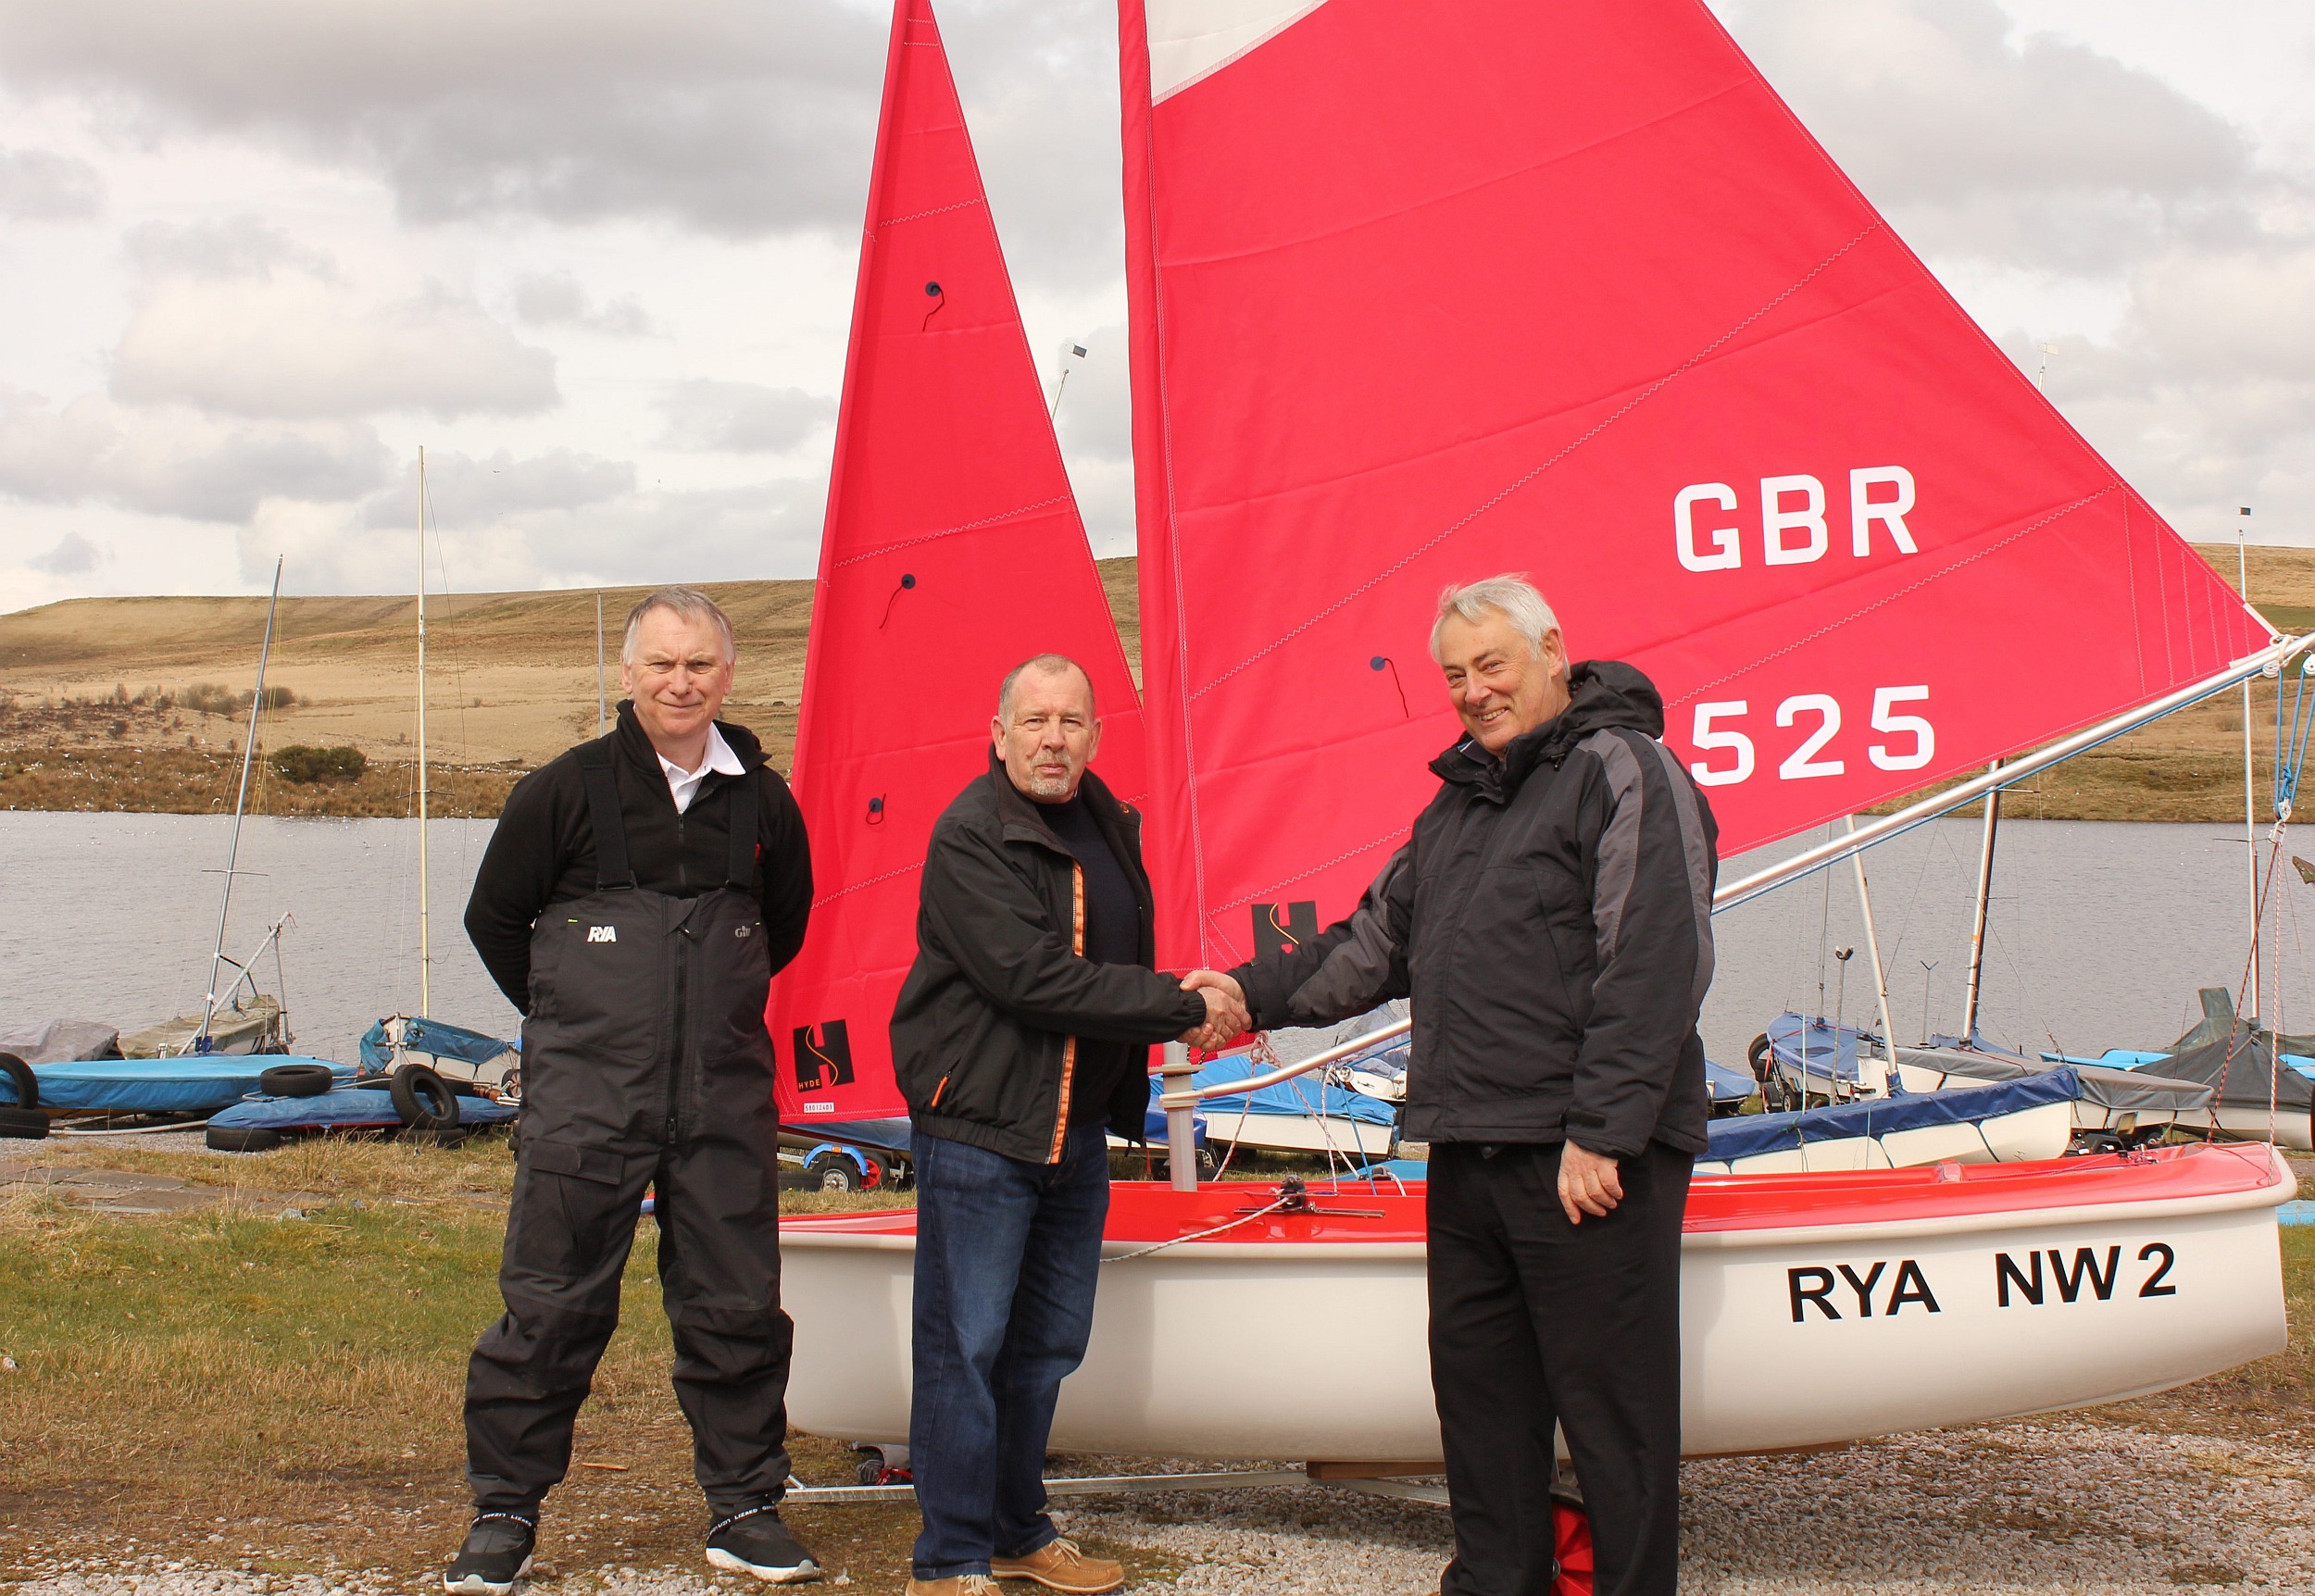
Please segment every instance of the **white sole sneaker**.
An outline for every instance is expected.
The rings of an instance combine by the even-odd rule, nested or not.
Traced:
[[[817,1563],[809,1559],[793,1567],[762,1566],[750,1564],[736,1554],[720,1548],[708,1548],[705,1553],[707,1561],[713,1566],[732,1572],[745,1574],[770,1584],[794,1584],[816,1581],[822,1577],[822,1573]],[[500,1592],[493,1592],[490,1596],[501,1596]]]
[[[442,1588],[455,1596],[509,1596],[516,1584],[531,1576],[533,1558],[526,1556],[512,1580],[503,1583],[493,1582],[475,1573],[454,1581],[445,1576],[442,1581]]]

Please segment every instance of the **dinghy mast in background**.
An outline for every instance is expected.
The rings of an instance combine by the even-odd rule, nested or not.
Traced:
[[[255,687],[252,695],[227,865],[225,870],[217,935],[201,1025],[187,1047],[196,1053],[205,1051],[217,1013],[249,971],[246,965],[236,965],[237,979],[223,991],[219,991],[219,978],[225,966],[232,963],[224,953],[238,850],[265,692],[265,681],[277,609],[283,559],[277,556]],[[269,941],[280,930],[278,923],[268,937]]]

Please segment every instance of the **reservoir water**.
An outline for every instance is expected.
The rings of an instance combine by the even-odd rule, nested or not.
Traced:
[[[2165,1045],[2196,1017],[2196,988],[2241,984],[2247,949],[2244,848],[2239,828],[2021,820],[2002,828],[1980,1026],[1990,1039],[2031,1050]],[[0,1025],[69,1015],[130,1028],[198,1007],[206,982],[231,819],[219,817],[0,812]],[[418,1002],[417,829],[414,821],[252,818],[244,827],[227,953],[243,957],[278,915],[291,914],[280,964],[298,1051],[351,1062],[359,1033],[382,1015],[414,1011]],[[1870,1024],[1875,1004],[1853,876],[1846,864],[1717,917],[1718,973],[1705,1013],[1705,1040],[1714,1058],[1741,1067],[1746,1043],[1782,1008],[1841,1009],[1853,1023]],[[1866,855],[1899,1040],[1960,1024],[1979,827],[1961,818],[1929,825]],[[517,1016],[481,967],[459,925],[466,896],[493,822],[436,820],[431,832],[433,1016],[498,1035],[515,1035]],[[2315,968],[2308,957],[2315,895],[2285,862],[2275,881],[2266,945],[2268,1019],[2315,1031]],[[1725,864],[1725,880],[1824,835],[1821,831]],[[1845,989],[1833,948],[1855,947]],[[276,990],[271,955],[259,966],[265,991]]]

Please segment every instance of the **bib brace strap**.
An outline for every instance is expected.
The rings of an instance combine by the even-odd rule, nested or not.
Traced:
[[[597,860],[597,891],[634,890],[639,884],[630,864],[616,783],[611,736],[582,745],[580,756]],[[758,845],[758,795],[753,770],[730,784],[730,839],[726,886],[743,893],[750,892],[756,871]]]
[[[614,734],[582,745],[580,755],[597,862],[596,891],[634,890],[639,884],[631,867],[614,772]]]

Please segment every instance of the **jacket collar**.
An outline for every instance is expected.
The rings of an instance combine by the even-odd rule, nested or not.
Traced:
[[[620,755],[655,781],[665,785],[665,777],[657,752],[636,717],[632,700],[621,700],[617,707],[616,722],[610,736]],[[766,764],[761,743],[746,728],[718,719],[712,725],[714,731],[736,758],[744,773],[757,769]]]
[[[1004,765],[992,747],[987,776],[1002,828],[1008,838],[1037,842],[1061,854],[1074,856],[1053,830],[1043,805],[1020,792],[1014,784]],[[1082,777],[1078,792],[1106,831],[1126,825],[1128,813],[1096,775],[1088,768]]]

